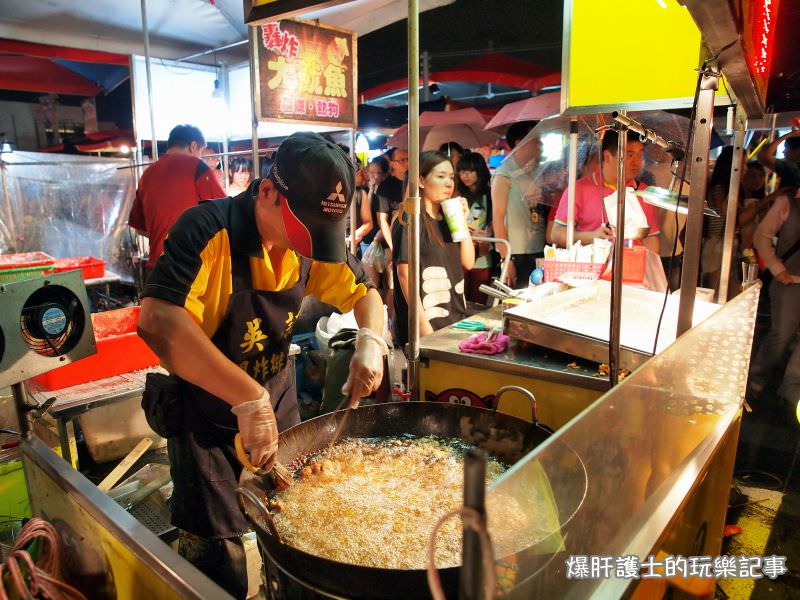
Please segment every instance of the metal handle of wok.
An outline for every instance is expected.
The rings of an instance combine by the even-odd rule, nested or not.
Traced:
[[[499,278],[501,282],[505,279],[509,264],[511,260],[511,246],[509,241],[503,238],[474,236],[472,238],[474,242],[501,244],[505,246],[506,250],[505,258],[503,259]],[[499,298],[495,296],[492,306],[496,306],[498,302]]]
[[[533,424],[538,424],[537,403],[535,396],[532,392],[520,386],[512,385],[508,385],[500,388],[495,395],[495,405],[493,411],[497,412],[501,397],[507,392],[514,391],[518,392],[530,400],[532,420]]]
[[[245,501],[246,500],[256,507],[260,516],[266,524],[270,534],[277,539],[279,543],[283,542],[273,520],[271,513],[261,499],[252,490],[242,487],[237,487],[237,501],[240,509],[245,516],[249,520],[255,525],[260,525],[250,517]]]

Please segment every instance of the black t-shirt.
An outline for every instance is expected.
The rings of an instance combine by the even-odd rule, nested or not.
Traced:
[[[460,251],[460,243],[452,242],[448,228],[443,219],[435,222],[440,238],[445,243],[441,245],[431,238],[425,219],[421,217],[420,224],[420,295],[424,312],[435,331],[463,319],[468,315],[464,293],[464,272],[461,264]],[[398,221],[392,225],[392,239],[394,251],[394,264],[393,268],[395,277],[394,296],[395,315],[394,324],[398,343],[402,346],[408,342],[408,306],[397,277],[397,263],[408,263],[407,228]]]
[[[380,183],[376,191],[377,202],[378,204],[377,212],[388,214],[390,217],[397,209],[403,198],[403,185],[402,181],[393,176],[390,176]]]
[[[366,196],[365,201],[370,203],[370,210],[373,227],[369,233],[362,239],[362,243],[370,244],[380,230],[380,228],[377,216],[378,206],[378,198],[377,193],[370,195],[369,190],[365,190]]]
[[[781,179],[781,187],[800,187],[800,162],[784,159],[775,159],[775,171]]]

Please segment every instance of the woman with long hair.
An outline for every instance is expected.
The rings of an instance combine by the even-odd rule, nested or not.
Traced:
[[[391,274],[386,271],[386,259],[391,259],[387,244],[383,244],[383,234],[380,228],[377,214],[379,202],[377,192],[379,186],[390,174],[390,163],[384,156],[377,156],[370,161],[367,168],[367,188],[366,201],[361,204],[360,208],[361,220],[365,222],[367,217],[372,225],[360,241],[360,248],[363,268],[378,289],[382,298],[391,311],[392,301],[390,297],[388,281]],[[370,255],[368,250],[372,244],[376,248],[385,248],[385,259],[373,258],[369,259]],[[363,260],[366,255],[369,260]]]
[[[240,156],[233,159],[230,164],[228,191],[229,196],[235,196],[245,191],[253,180],[253,164],[251,160]]]
[[[441,203],[453,197],[455,186],[454,167],[446,155],[433,151],[427,151],[420,154],[420,168],[419,185],[422,201],[419,249],[420,297],[412,300],[420,303],[419,319],[420,337],[462,319],[468,315],[464,293],[464,271],[472,268],[475,261],[475,250],[471,237],[459,242],[453,242],[442,214]],[[403,347],[408,341],[408,268],[407,224],[403,210],[392,225],[393,257],[393,267],[396,279],[399,283],[394,289],[395,312],[394,327],[398,342]]]
[[[456,185],[459,195],[467,199],[469,208],[468,225],[472,235],[479,237],[490,237],[492,229],[491,224],[492,211],[490,185],[491,176],[485,160],[481,154],[474,152],[466,152],[460,157],[456,169]],[[488,243],[477,243],[475,264],[471,270],[465,272],[466,282],[466,296],[469,301],[485,304],[487,299],[485,294],[479,293],[479,286],[490,281],[490,269],[495,265],[491,265],[490,247]]]

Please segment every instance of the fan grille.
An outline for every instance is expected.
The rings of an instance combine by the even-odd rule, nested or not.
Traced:
[[[27,300],[20,315],[20,327],[23,339],[31,350],[42,356],[53,357],[64,355],[75,347],[81,336],[86,323],[81,303],[75,294],[70,290],[61,286],[51,285],[36,290]]]

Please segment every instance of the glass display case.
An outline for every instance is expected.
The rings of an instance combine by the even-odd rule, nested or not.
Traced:
[[[659,590],[673,584],[686,590],[687,580],[681,577],[638,578],[641,567],[663,573],[665,557],[717,556],[720,548],[746,383],[760,284],[746,290],[648,362],[582,412],[497,481],[486,494],[489,527],[501,576],[500,587],[513,597],[616,598],[658,580]],[[661,597],[652,590],[646,597]],[[645,562],[653,555],[650,568]],[[707,580],[713,590],[714,578]]]

